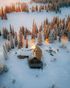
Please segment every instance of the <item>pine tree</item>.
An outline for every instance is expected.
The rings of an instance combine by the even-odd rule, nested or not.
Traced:
[[[18,48],[22,48],[24,43],[24,39],[23,34],[20,30],[19,33],[19,37],[18,44]]]
[[[49,38],[49,42],[52,43],[54,42],[55,37],[54,33],[54,29],[52,29],[51,31],[50,29]]]
[[[42,32],[43,27],[42,29],[42,23],[39,28],[39,32]]]
[[[5,43],[5,46],[8,53],[11,49],[11,46],[10,41],[7,40]]]
[[[38,31],[37,26],[35,22],[36,21],[33,21],[32,32],[33,35],[32,36],[33,38],[37,37],[37,35]]]
[[[14,40],[12,35],[10,35],[10,41],[11,47],[13,50],[14,46]]]
[[[46,31],[47,33],[47,26],[45,21],[44,23],[44,40],[45,40],[47,36]]]
[[[12,4],[12,8],[11,6],[12,9],[12,12],[15,12],[15,5]]]
[[[36,31],[35,22],[33,21],[33,22],[32,28],[31,39],[35,39],[36,35]]]
[[[35,8],[36,7],[32,6],[32,10],[30,11],[35,12]]]
[[[47,37],[48,39],[49,33],[49,25],[47,19],[44,21],[44,39],[45,41]]]
[[[38,45],[42,45],[42,33],[40,31],[38,34]]]
[[[26,36],[26,48],[28,48],[28,38]]]
[[[0,32],[0,37],[1,35],[1,30]]]
[[[10,32],[14,39],[14,27],[10,25]]]
[[[27,29],[24,29],[24,38],[26,41],[27,35]]]
[[[67,27],[68,32],[67,35],[68,33],[68,38],[70,42],[70,22],[69,20]]]
[[[8,58],[7,51],[6,45],[4,43],[3,47],[3,51],[4,57],[6,60]]]
[[[16,31],[15,33],[14,40],[15,42],[15,46],[19,45],[18,44],[17,33]]]
[[[23,3],[22,2],[21,7],[22,11],[29,12],[29,9],[27,4]]]
[[[8,30],[5,28],[3,28],[3,38],[6,39],[7,39],[8,34]]]
[[[1,19],[5,19],[6,21],[7,17],[6,13],[5,8],[2,7],[2,14]]]
[[[38,11],[38,6],[36,4],[36,11]]]

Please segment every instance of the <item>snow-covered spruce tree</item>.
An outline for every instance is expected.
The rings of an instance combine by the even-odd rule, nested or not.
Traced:
[[[54,33],[54,29],[51,29],[49,35],[49,42],[52,43],[54,42],[55,37]]]
[[[9,35],[10,39],[10,41],[9,39],[10,43],[12,50],[14,47],[14,40],[13,36],[9,33],[10,37]]]
[[[18,41],[18,48],[22,48],[24,44],[24,37],[22,32],[20,31],[19,30]]]
[[[31,10],[32,12],[36,12],[37,11],[38,13],[39,9],[37,4],[36,6],[32,6]]]
[[[35,12],[35,7],[33,5],[31,11],[34,12]]]
[[[1,8],[2,14],[1,15],[1,19],[3,19],[4,13],[3,12],[3,8]]]
[[[54,26],[54,31],[55,29],[54,34],[54,40],[57,40],[58,34],[58,28],[56,23]]]
[[[37,42],[38,45],[42,45],[42,33],[40,31],[38,34],[38,44]]]
[[[1,35],[1,29],[0,31],[0,37]]]
[[[29,9],[27,4],[23,3],[22,2],[21,7],[22,11],[27,12],[29,12]]]
[[[4,58],[7,59],[8,59],[7,50],[7,48],[5,44],[3,46],[3,50]]]
[[[27,35],[27,29],[25,27],[24,32],[24,38],[26,41]]]
[[[26,28],[26,33],[27,35],[31,35],[31,31]]]
[[[11,12],[15,12],[15,5],[12,4],[11,8]]]
[[[32,33],[31,38],[34,39],[36,38],[34,37],[37,37],[38,30],[36,24],[34,20],[33,19],[32,31]]]
[[[33,21],[32,33],[35,34],[36,37],[38,32],[37,26],[34,20]]]
[[[37,4],[36,6],[32,6],[32,10],[30,11],[34,12],[38,12],[39,11],[38,6]]]
[[[5,28],[3,28],[3,38],[6,39],[7,39],[8,34],[8,30]]]
[[[51,30],[53,27],[54,31],[54,40],[57,40],[58,30],[59,22],[59,18],[55,17],[54,17],[52,22],[51,23]]]
[[[38,32],[42,32],[43,30],[42,23],[39,28]]]
[[[2,8],[0,8],[0,18],[2,15]]]
[[[69,20],[67,28],[68,32],[67,35],[68,33],[68,39],[70,42],[70,22]]]
[[[7,17],[6,13],[5,8],[2,7],[2,14],[1,19],[5,19],[6,21]]]
[[[21,8],[21,4],[16,4],[15,9],[16,12],[21,12],[22,11]]]
[[[43,11],[45,8],[45,6],[44,5],[40,5],[39,10],[39,12]]]
[[[26,48],[28,48],[28,38],[26,36]]]
[[[14,28],[11,24],[10,26],[10,32],[11,36],[13,36],[14,39]]]
[[[36,11],[39,11],[38,6],[37,4],[36,7]]]
[[[5,46],[8,53],[11,49],[10,41],[8,39],[5,43]]]
[[[25,29],[23,25],[21,28],[20,26],[20,29],[24,36]]]
[[[18,44],[17,33],[18,32],[15,32],[14,37],[14,41],[16,48]]]
[[[11,13],[12,11],[12,7],[10,6],[5,6],[5,12],[7,13]]]
[[[15,42],[12,34],[10,33],[12,32],[10,32],[7,37],[7,38],[10,43],[11,48],[13,49],[15,45]]]
[[[46,32],[47,30],[47,26],[45,21],[44,23],[44,40],[45,40],[47,36]]]
[[[44,25],[44,40],[48,39],[49,41],[48,37],[49,39],[50,28],[50,24],[49,24],[45,22]]]
[[[61,19],[60,21],[58,31],[59,41],[61,41],[61,38],[64,33],[64,25]]]

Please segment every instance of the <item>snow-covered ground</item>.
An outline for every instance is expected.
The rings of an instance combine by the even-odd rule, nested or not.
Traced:
[[[28,54],[31,58],[32,54],[32,52],[27,50],[27,49],[24,48],[20,50],[16,49],[11,50],[8,54],[9,54],[8,56],[8,60],[5,62],[8,67],[9,71],[8,72],[1,75],[0,76],[0,88],[51,88],[51,86],[54,84],[55,84],[55,87],[52,87],[53,88],[70,88],[70,42],[68,42],[67,47],[68,48],[62,49],[64,48],[60,48],[61,44],[62,43],[55,42],[55,43],[48,45],[45,44],[45,43],[41,46],[43,53],[43,59],[44,67],[42,71],[42,69],[38,70],[36,69],[30,69],[28,65],[27,59],[21,60],[20,61],[17,57],[17,54],[18,54],[21,53],[24,55],[24,54]],[[32,28],[32,24],[34,19],[35,20],[38,27],[39,27],[42,22],[43,24],[43,22],[46,18],[51,22],[54,16],[57,16],[62,19],[65,18],[67,18],[68,14],[70,17],[70,7],[66,8],[66,7],[62,8],[61,9],[61,13],[57,13],[57,14],[54,12],[44,12],[46,11],[42,12],[26,13],[22,12],[20,13],[15,13],[7,14],[8,18],[8,20],[1,20],[0,18],[0,29],[1,31],[3,27],[5,27],[9,29],[9,26],[10,24],[14,26],[14,30],[17,31],[19,30],[19,27],[23,25],[23,26],[28,28],[30,31]],[[55,53],[54,52],[54,56],[52,56],[47,52],[47,48],[48,50],[50,46],[51,47],[55,50],[59,49],[59,51]],[[6,41],[0,37],[0,46],[1,48],[4,43]],[[16,80],[14,84],[13,80]],[[0,0],[0,1],[0,2],[2,1],[4,1],[2,0]],[[15,2],[17,0],[13,0]],[[3,4],[2,2],[0,5]],[[5,1],[7,1],[7,0],[4,0]],[[8,1],[13,1],[11,0]],[[16,54],[16,52],[18,53]]]
[[[18,59],[17,56],[19,53],[23,53],[23,55],[28,54],[31,58],[32,53],[31,51],[27,51],[29,50],[24,48],[20,50],[16,49],[13,50],[9,52],[8,60],[6,62],[7,65],[9,70],[8,72],[1,75],[0,76],[0,88],[5,88],[3,87],[10,88],[51,88],[52,85],[55,84],[55,87],[53,88],[70,88],[70,41],[67,45],[67,48],[65,49],[60,48],[60,46],[61,44],[56,42],[53,44],[47,45],[45,44],[41,46],[43,53],[43,60],[44,66],[43,71],[41,68],[40,70],[34,69],[30,69],[28,65],[27,59],[21,60]],[[58,48],[60,50],[53,55],[55,56],[52,56],[45,50],[49,49],[49,46],[53,48],[56,52]],[[14,84],[13,81],[13,80],[16,80]],[[17,55],[16,53],[17,51]],[[57,60],[54,60],[55,59]]]

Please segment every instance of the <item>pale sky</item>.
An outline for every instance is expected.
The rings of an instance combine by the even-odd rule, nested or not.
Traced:
[[[25,2],[29,2],[31,0],[0,0],[0,8],[1,6],[10,5],[11,3],[22,2],[20,1]]]

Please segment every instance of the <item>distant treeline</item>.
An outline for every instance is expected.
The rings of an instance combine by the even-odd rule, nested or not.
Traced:
[[[31,0],[37,3],[51,3],[57,6],[61,7],[66,6],[70,6],[70,0]]]
[[[29,12],[29,9],[27,4],[25,3],[16,3],[18,4],[13,4],[9,6],[1,7],[0,10],[0,15],[1,19],[7,19],[7,13],[18,12]]]

